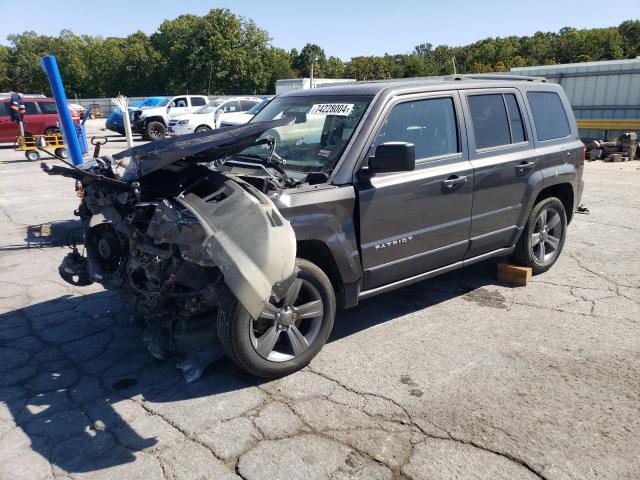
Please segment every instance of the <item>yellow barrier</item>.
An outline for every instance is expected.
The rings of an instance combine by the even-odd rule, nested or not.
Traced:
[[[610,131],[640,131],[640,119],[576,119],[578,128],[583,129]]]

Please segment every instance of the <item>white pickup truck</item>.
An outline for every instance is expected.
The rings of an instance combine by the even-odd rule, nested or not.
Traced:
[[[166,100],[152,107],[141,108],[131,113],[131,123],[133,132],[142,134],[144,140],[158,140],[165,137],[169,123],[171,117],[195,111],[208,103],[209,99],[204,95],[178,95],[180,96],[167,97]]]

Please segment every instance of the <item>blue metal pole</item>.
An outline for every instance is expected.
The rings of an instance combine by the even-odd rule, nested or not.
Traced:
[[[65,92],[55,56],[45,56],[40,59],[40,65],[43,69],[48,77],[52,92],[56,103],[62,130],[62,134],[73,164],[77,166],[83,163],[83,156],[81,152],[79,141],[77,137],[75,127],[69,109]]]

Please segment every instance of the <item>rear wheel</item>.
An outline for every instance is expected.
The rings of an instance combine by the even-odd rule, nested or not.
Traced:
[[[534,207],[531,212],[524,230],[512,256],[515,263],[532,268],[533,274],[543,273],[550,269],[557,260],[561,253],[566,238],[567,224],[566,212],[563,204],[557,197],[549,197],[538,202]]]
[[[290,287],[284,299],[278,302],[272,298],[258,318],[254,320],[229,291],[224,297],[218,312],[218,333],[220,341],[225,351],[238,366],[252,374],[265,378],[273,378],[290,374],[306,366],[325,344],[333,327],[336,305],[334,292],[329,280],[323,271],[311,262],[297,258],[296,263],[299,269],[299,274]]]
[[[163,123],[158,121],[152,121],[147,123],[144,132],[144,139],[153,141],[163,139],[166,135],[166,129]]]
[[[67,151],[63,148],[56,148],[54,152],[56,156],[62,158],[62,159],[66,159],[68,158]]]

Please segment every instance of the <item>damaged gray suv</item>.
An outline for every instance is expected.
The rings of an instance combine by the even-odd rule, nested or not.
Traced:
[[[536,275],[549,269],[561,254],[571,216],[581,197],[584,150],[569,103],[560,86],[539,79],[502,77],[453,77],[428,81],[378,82],[290,92],[276,98],[248,124],[158,141],[88,162],[81,167],[43,167],[48,173],[76,178],[81,204],[76,212],[83,224],[85,250],[73,250],[59,267],[62,277],[78,286],[98,282],[130,303],[151,354],[161,358],[177,358],[192,379],[214,358],[217,344],[244,370],[262,377],[280,377],[307,365],[329,339],[337,307],[352,307],[363,299],[492,257],[511,255],[514,262],[531,267]]]

